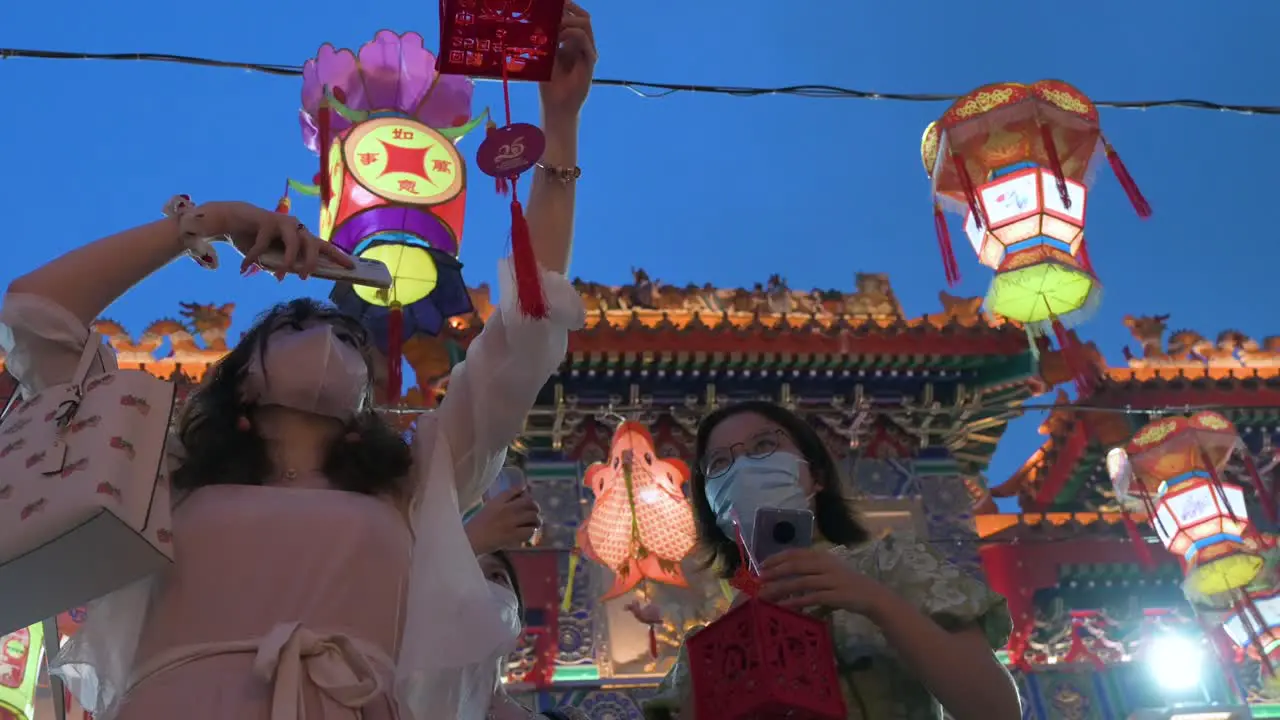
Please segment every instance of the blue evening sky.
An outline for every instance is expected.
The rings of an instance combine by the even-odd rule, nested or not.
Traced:
[[[945,109],[941,104],[679,94],[648,100],[621,88],[597,88],[584,111],[575,274],[603,283],[624,283],[633,264],[668,282],[747,286],[781,267],[792,287],[851,287],[856,271],[886,272],[910,315],[936,311],[943,283],[918,147],[922,128]],[[1097,99],[1203,98],[1225,102],[1280,105],[1279,4],[1265,0],[1230,2],[1127,0],[970,4],[923,0],[880,2],[655,1],[591,4],[601,56],[599,77],[749,86],[819,83],[885,91],[959,93],[990,81],[1062,78]],[[243,199],[273,207],[286,177],[310,178],[317,161],[300,144],[297,119],[299,79],[176,65],[10,59],[0,63],[4,113],[0,125],[6,256],[0,283],[90,239],[152,219],[169,195],[185,191],[200,199]],[[1092,258],[1108,288],[1103,310],[1083,331],[1116,363],[1129,337],[1120,320],[1126,313],[1173,313],[1172,324],[1211,334],[1230,326],[1256,336],[1280,332],[1270,301],[1277,278],[1274,172],[1280,165],[1280,118],[1173,109],[1103,112],[1103,126],[1156,210],[1154,219],[1139,222],[1109,171],[1100,171],[1089,219]],[[417,30],[434,46],[438,13],[433,1],[359,3],[334,0],[224,0],[214,2],[0,2],[0,46],[74,51],[170,53],[299,65],[324,41],[356,48],[380,29]],[[240,325],[271,303],[300,294],[327,295],[329,283],[239,278],[232,267],[213,275],[185,261],[167,268],[118,302],[108,314],[136,331],[185,302],[237,302]],[[474,192],[462,254],[470,282],[493,280],[495,262],[507,245],[505,207],[492,193]],[[990,478],[1000,483],[1036,448],[1038,416],[1019,420],[999,448]],[[963,295],[983,294],[990,276],[959,244]],[[517,117],[536,117],[535,89],[521,86],[512,92]],[[477,92],[476,107],[501,104],[499,87],[486,83]],[[310,222],[317,207],[305,198],[294,209]]]

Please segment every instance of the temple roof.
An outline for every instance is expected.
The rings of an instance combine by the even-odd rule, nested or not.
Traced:
[[[776,363],[780,357],[809,364],[839,356],[846,362],[885,365],[889,357],[907,365],[931,359],[946,364],[946,358],[985,358],[1025,354],[1027,346],[1021,329],[981,312],[981,298],[963,298],[940,292],[941,312],[906,318],[885,274],[856,274],[854,291],[791,289],[778,274],[751,288],[674,287],[652,279],[638,268],[631,284],[617,286],[574,280],[588,310],[587,327],[570,338],[570,361],[591,363],[595,357],[638,353],[660,358],[694,352]],[[178,318],[166,317],[150,323],[136,336],[118,322],[103,318],[93,325],[116,350],[123,368],[143,367],[166,378],[175,372],[194,380],[227,351],[234,304],[181,303]],[[488,285],[469,289],[475,312],[451,320],[442,337],[466,345],[495,309]],[[434,364],[447,361],[447,355],[421,347],[435,341],[424,337],[407,342],[406,355],[420,375],[437,376],[439,367],[417,367],[415,359]]]

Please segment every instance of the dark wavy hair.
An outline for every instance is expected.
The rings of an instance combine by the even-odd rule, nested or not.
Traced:
[[[691,497],[700,541],[710,554],[709,565],[720,568],[723,577],[732,577],[741,564],[737,541],[721,531],[705,491],[707,479],[703,470],[703,458],[708,450],[708,441],[714,429],[724,420],[743,413],[756,414],[779,426],[797,448],[808,465],[812,477],[819,488],[814,498],[815,524],[824,539],[833,543],[852,546],[866,541],[870,537],[844,495],[838,467],[835,459],[815,429],[796,414],[774,403],[752,400],[725,406],[711,413],[699,424],[695,444],[695,464],[692,470]]]
[[[264,485],[273,471],[265,441],[257,432],[239,429],[240,417],[251,417],[255,406],[242,400],[240,389],[251,361],[265,355],[272,333],[279,328],[320,322],[329,324],[353,339],[369,366],[369,378],[375,375],[366,331],[356,320],[323,303],[303,298],[276,306],[261,315],[232,350],[210,369],[203,383],[188,398],[176,429],[187,456],[171,478],[174,489],[187,492],[204,486],[221,484]],[[350,423],[346,432],[358,434],[358,440],[339,439],[329,448],[322,470],[336,489],[404,501],[409,498],[411,453],[405,438],[366,406]]]

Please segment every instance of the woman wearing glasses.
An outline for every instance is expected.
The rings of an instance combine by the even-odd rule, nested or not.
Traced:
[[[740,565],[734,521],[741,522],[743,537],[750,537],[756,510],[761,508],[812,509],[820,541],[815,547],[782,552],[761,563],[761,598],[793,609],[829,614],[849,720],[934,720],[943,708],[956,720],[1018,720],[1021,716],[1019,698],[1012,680],[992,652],[1005,644],[1011,625],[1005,600],[977,580],[965,575],[925,545],[870,537],[843,494],[837,465],[815,430],[792,412],[771,403],[752,401],[729,406],[709,415],[699,427],[695,449],[698,461],[692,480],[692,499],[700,537],[724,577],[731,577]],[[646,717],[693,720],[692,690],[684,651],[663,682],[660,696],[646,707]]]

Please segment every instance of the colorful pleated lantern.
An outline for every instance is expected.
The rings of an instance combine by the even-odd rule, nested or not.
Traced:
[[[1273,588],[1262,592],[1250,592],[1237,605],[1234,612],[1223,624],[1223,628],[1234,643],[1263,665],[1269,686],[1274,687],[1278,684],[1274,669],[1280,659],[1280,589]]]
[[[34,699],[43,653],[44,632],[42,624],[36,624],[28,628],[19,629],[0,638],[0,720],[34,720]]]
[[[1220,473],[1240,442],[1232,423],[1217,412],[1201,412],[1189,417],[1169,417],[1153,421],[1136,433],[1126,449],[1135,477],[1141,484],[1140,491],[1154,500],[1155,512],[1152,522],[1163,543],[1183,563],[1188,591],[1204,596],[1212,596],[1247,587],[1257,578],[1264,566],[1259,539],[1249,520],[1240,486],[1220,481]]]
[[[481,123],[482,117],[469,119],[473,83],[466,78],[441,76],[433,69],[437,58],[423,47],[422,36],[382,31],[356,53],[326,45],[304,65],[301,116],[304,144],[321,154],[321,172],[314,188],[292,183],[297,190],[321,196],[320,236],[353,255],[380,260],[388,266],[394,283],[388,290],[336,285],[332,298],[343,310],[362,319],[388,358],[387,398],[394,401],[400,397],[403,341],[415,333],[436,334],[448,318],[473,310],[456,258],[461,243],[466,197],[466,165],[454,143]]]

